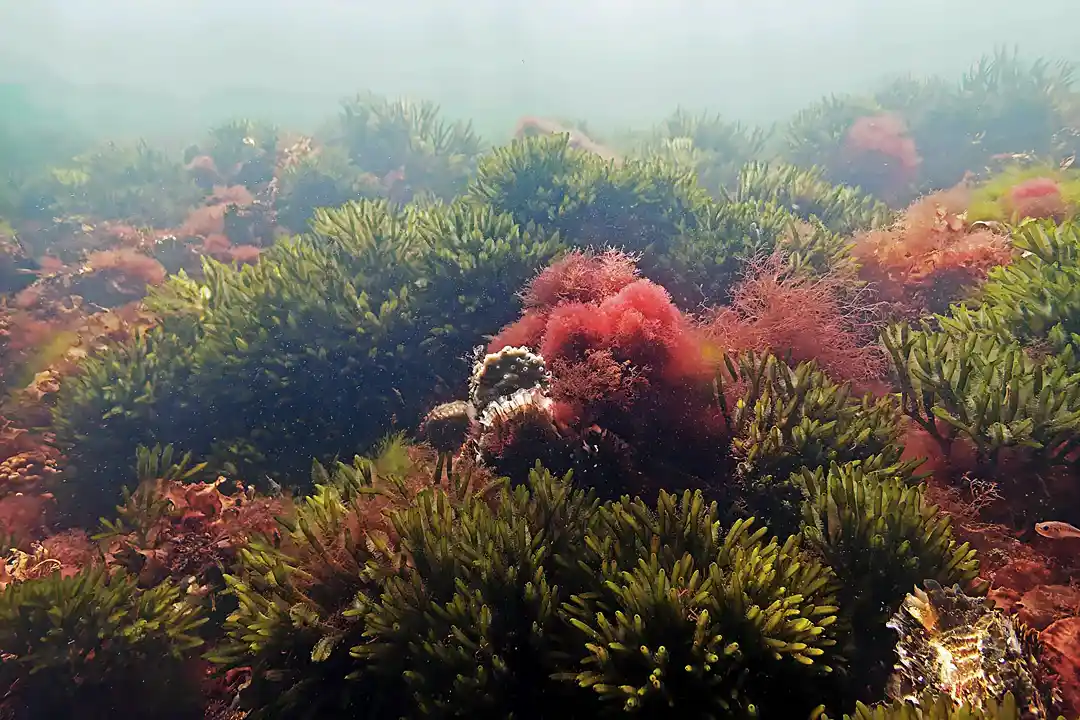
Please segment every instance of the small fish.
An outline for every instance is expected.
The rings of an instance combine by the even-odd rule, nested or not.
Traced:
[[[1068,523],[1057,521],[1038,522],[1035,526],[1036,532],[1041,536],[1053,539],[1060,539],[1067,538],[1080,539],[1080,529]]]
[[[1000,153],[991,156],[991,160],[998,161],[1027,162],[1035,159],[1033,155],[1029,153]]]
[[[1067,158],[1061,161],[1059,165],[1059,169],[1064,170],[1069,169],[1074,163],[1076,159],[1076,154],[1074,153]]]

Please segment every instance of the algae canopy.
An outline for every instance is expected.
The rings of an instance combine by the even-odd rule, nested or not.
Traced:
[[[1080,88],[1073,77],[1080,9],[1052,0],[1023,3],[689,2],[340,2],[49,2],[0,7],[0,720],[313,720],[322,718],[1032,720],[1080,717],[1080,169]]]

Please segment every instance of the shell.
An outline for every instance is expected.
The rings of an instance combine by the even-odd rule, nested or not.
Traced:
[[[470,399],[478,414],[482,413],[491,404],[502,399],[512,397],[517,391],[535,388],[545,392],[550,385],[551,378],[543,357],[525,347],[514,347],[510,346],[478,358],[474,366],[473,374],[470,380]]]
[[[959,586],[945,588],[929,579],[924,588],[907,595],[900,609],[886,625],[900,635],[896,648],[898,659],[889,687],[889,697],[918,705],[920,696],[929,691],[933,696],[950,698],[957,704],[967,703],[980,709],[988,699],[1004,697],[1008,691],[1014,695],[1023,718],[1047,718],[1048,698],[1039,690],[1037,678],[1038,641],[1035,633],[994,607],[989,601],[964,594]]]

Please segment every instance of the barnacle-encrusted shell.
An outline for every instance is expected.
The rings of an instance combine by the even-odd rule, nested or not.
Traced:
[[[470,398],[477,412],[481,413],[492,403],[503,398],[508,398],[518,391],[536,388],[546,392],[550,384],[550,377],[543,357],[524,347],[505,347],[497,352],[488,354],[477,360],[470,382]]]
[[[429,443],[439,452],[453,452],[460,448],[465,441],[475,412],[472,404],[466,401],[458,400],[438,405],[428,413],[423,423],[422,432]]]
[[[1043,718],[1047,716],[1046,701],[1040,694],[1035,676],[1037,649],[1037,639],[1033,633],[983,599],[967,596],[957,585],[950,589],[928,579],[925,590],[917,589],[906,597],[900,609],[886,625],[900,634],[897,646],[898,659],[888,692],[892,698],[918,704],[925,692],[950,698],[958,704],[965,703],[981,708],[991,698],[1003,698],[1008,691],[1014,694],[1023,718]]]
[[[553,401],[538,387],[533,387],[518,390],[509,396],[500,398],[489,404],[478,420],[485,431],[520,420],[528,416],[533,416],[541,418],[543,422],[551,423]]]

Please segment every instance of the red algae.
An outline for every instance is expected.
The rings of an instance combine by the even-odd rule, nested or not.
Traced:
[[[609,348],[587,352],[584,358],[576,361],[557,357],[551,364],[553,379],[551,395],[559,400],[555,406],[555,416],[560,422],[590,425],[596,422],[602,414],[598,409],[612,407],[624,411],[629,410],[637,400],[641,392],[648,387],[648,382],[641,375],[639,370],[626,361],[617,361]]]
[[[541,311],[527,310],[518,321],[504,328],[491,340],[486,348],[487,352],[496,352],[505,347],[517,346],[538,347],[548,324],[549,315],[548,311]]]
[[[155,259],[139,252],[124,248],[100,251],[92,253],[87,260],[87,266],[93,273],[108,273],[124,281],[130,280],[148,285],[156,285],[164,282],[166,275],[165,268]]]
[[[681,434],[685,439],[711,433],[711,446],[723,432],[711,389],[713,366],[706,359],[702,335],[696,324],[676,307],[667,291],[649,280],[638,278],[632,257],[612,251],[601,253],[573,253],[542,272],[524,293],[526,309],[520,320],[503,329],[488,347],[490,352],[518,343],[538,349],[552,372],[552,395],[555,419],[583,433],[596,423],[603,429],[617,428],[625,440],[653,444],[657,436]]]
[[[0,533],[14,539],[16,545],[24,545],[28,542],[43,537],[47,529],[47,520],[46,511],[52,500],[52,495],[17,493],[0,498]]]
[[[702,358],[702,351],[689,321],[676,307],[666,290],[648,280],[638,280],[622,289],[619,293],[600,304],[600,315],[609,327],[609,343],[615,357],[642,367],[650,367],[652,371],[675,381],[704,373],[708,368],[697,360]]]
[[[1068,213],[1068,208],[1062,194],[1060,185],[1054,178],[1038,177],[1026,180],[1014,186],[1005,198],[1007,208],[1011,216],[1017,219],[1030,218],[1064,220]]]
[[[987,228],[970,228],[964,216],[969,195],[965,188],[959,187],[919,199],[892,227],[867,231],[856,236],[852,254],[860,265],[860,277],[869,283],[880,299],[889,304],[894,315],[916,316],[931,312],[942,312],[966,290],[984,281],[990,268],[1011,263],[1012,252],[1007,236]]]
[[[857,118],[847,132],[844,139],[843,154],[848,164],[853,166],[858,184],[888,200],[894,200],[915,182],[921,161],[915,142],[908,134],[908,130],[903,120],[891,112]]]
[[[575,302],[561,305],[550,312],[546,319],[541,342],[538,349],[541,355],[546,358],[563,357],[577,359],[582,358],[587,350],[603,346],[612,331],[608,325],[609,317],[598,313],[595,306]]]
[[[893,159],[905,170],[912,170],[920,164],[921,160],[916,149],[915,142],[908,134],[907,126],[902,119],[891,113],[883,113],[876,115],[858,117],[849,129],[846,136],[847,145],[853,149],[863,151],[874,151]]]
[[[612,249],[598,254],[591,254],[578,250],[573,250],[551,264],[532,281],[524,294],[525,309],[550,309],[567,302],[598,303],[618,292],[638,279],[638,271],[633,257]]]
[[[229,249],[229,256],[231,260],[239,264],[254,264],[260,257],[263,249],[259,247],[250,245],[238,245]]]
[[[52,535],[42,540],[41,545],[48,557],[56,560],[61,564],[60,571],[63,576],[73,575],[97,562],[100,556],[98,548],[85,531],[74,529]]]
[[[707,337],[730,353],[749,351],[774,353],[793,362],[814,361],[833,379],[839,381],[866,381],[883,376],[886,367],[884,354],[874,341],[874,325],[865,321],[869,309],[849,294],[845,297],[846,286],[836,277],[804,278],[787,273],[782,257],[775,255],[751,264],[744,279],[735,288],[730,306],[718,309],[704,323]]]

